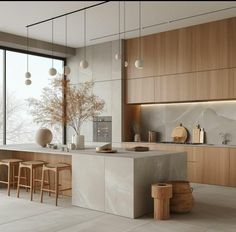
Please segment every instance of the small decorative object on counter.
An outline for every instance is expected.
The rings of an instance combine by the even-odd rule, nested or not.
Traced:
[[[193,129],[192,132],[192,143],[200,143],[200,127],[198,123]]]
[[[80,150],[78,149],[84,149],[85,146],[84,135],[78,135],[76,134],[72,136],[72,143],[74,143],[76,147],[76,149]]]
[[[148,134],[148,142],[156,142],[156,141],[157,137],[156,139],[157,135],[156,137],[157,133],[154,131],[149,131]]]
[[[51,144],[49,143],[51,142],[53,137],[52,133],[49,129],[45,128],[41,128],[37,131],[36,136],[36,141],[40,146],[45,147],[46,147],[47,144]]]
[[[116,153],[117,151],[117,150],[112,149],[112,144],[110,143],[104,145],[103,146],[97,147],[96,148],[96,152],[101,153]]]
[[[140,134],[135,134],[134,138],[134,142],[141,142],[141,138]]]
[[[172,186],[171,184],[163,183],[152,184],[152,198],[154,198],[154,219],[160,220],[164,220],[169,219],[170,215],[170,199],[172,196]]]
[[[173,142],[179,143],[183,143],[186,142],[188,135],[187,129],[181,125],[183,124],[181,122],[180,125],[174,128],[172,132],[171,137],[173,138]]]
[[[76,149],[76,145],[74,143],[70,143],[69,142],[68,147],[70,150],[75,150]]]
[[[204,128],[201,128],[200,131],[200,143],[202,143],[202,145],[205,141],[205,133]]]
[[[127,148],[125,149],[129,151],[133,151],[140,152],[149,151],[149,147],[140,146],[136,146],[131,148]]]
[[[192,194],[193,190],[193,188],[191,188],[190,183],[187,181],[170,181],[167,183],[172,184],[173,193],[173,197],[170,200],[170,211],[173,213],[187,213],[191,211],[194,205],[194,199]]]

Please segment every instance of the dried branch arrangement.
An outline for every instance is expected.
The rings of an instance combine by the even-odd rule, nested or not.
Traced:
[[[61,124],[66,124],[74,129],[74,130],[78,136],[80,133],[81,125],[86,121],[90,120],[94,117],[99,115],[103,110],[105,102],[100,98],[98,96],[94,95],[92,91],[94,84],[93,82],[86,82],[81,84],[77,87],[70,85],[69,80],[65,80],[62,78],[57,78],[52,80],[50,87],[45,87],[42,91],[40,99],[30,98],[29,97],[28,102],[30,107],[30,111],[33,117],[35,122],[44,126],[50,125],[51,126]],[[66,109],[66,113],[64,113],[64,109]],[[64,95],[65,97],[66,100],[64,100]]]

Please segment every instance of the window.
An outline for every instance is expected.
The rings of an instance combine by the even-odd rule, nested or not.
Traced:
[[[4,104],[3,101],[3,79],[4,75],[3,66],[4,65],[3,60],[4,60],[3,55],[4,55],[3,50],[0,50],[0,145],[4,144],[3,143],[3,138],[4,130],[3,123],[4,125],[3,116],[4,118],[3,110],[4,112],[3,107],[4,107],[3,104]]]
[[[33,55],[29,55],[29,71],[31,72],[31,76],[32,84],[29,86],[25,85],[25,78],[27,55],[23,53],[16,52],[10,51],[6,51],[6,144],[35,143],[35,135],[36,131],[40,128],[40,125],[35,124],[29,110],[27,99],[30,98],[39,98],[41,94],[42,89],[50,84],[53,77],[48,74],[48,71],[51,66],[52,61],[51,58],[47,58],[39,56]],[[60,127],[56,127],[50,128],[53,133],[53,143],[62,143],[62,126]],[[64,62],[61,60],[54,59],[54,66],[60,74],[62,73]]]

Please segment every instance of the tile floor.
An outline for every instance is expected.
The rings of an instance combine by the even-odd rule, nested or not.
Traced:
[[[194,188],[195,206],[193,211],[188,214],[175,214],[171,215],[171,219],[167,221],[156,221],[152,219],[152,214],[138,219],[131,219],[107,214],[99,212],[71,206],[71,199],[67,197],[60,198],[59,207],[55,207],[53,198],[46,197],[44,205],[39,203],[39,195],[36,193],[34,202],[29,202],[27,193],[23,190],[21,199],[17,199],[13,191],[11,197],[7,197],[5,190],[0,189],[0,232],[52,232],[56,231],[63,232],[81,232],[79,231],[89,232],[177,232],[236,232],[236,188],[232,188],[204,185],[196,185],[195,183]]]

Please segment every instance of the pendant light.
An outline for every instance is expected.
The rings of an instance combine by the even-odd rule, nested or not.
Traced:
[[[68,49],[67,44],[67,14],[65,17],[65,54],[67,58],[67,47]],[[65,76],[69,75],[71,71],[69,66],[65,65],[67,66],[64,66],[64,74]]]
[[[57,71],[54,67],[54,59],[52,58],[52,66],[49,70],[49,75],[54,76],[57,74]],[[51,29],[52,33],[52,39],[51,46],[52,52],[52,56],[53,58],[53,46],[54,48],[53,41],[54,43],[53,38],[54,40],[53,36],[54,28],[54,23],[53,18],[51,22],[52,22],[52,31]]]
[[[143,59],[141,58],[142,56],[141,51],[142,53],[141,44],[141,1],[139,1],[139,32],[138,47],[138,53],[139,57],[138,58],[135,62],[135,67],[139,69],[143,69]]]
[[[86,10],[84,10],[84,59],[80,62],[80,66],[82,69],[86,69],[89,65],[88,61],[86,59]]]
[[[124,0],[124,42],[126,38],[126,3]],[[128,61],[124,61],[124,66],[127,67],[128,67]]]
[[[118,51],[115,55],[115,59],[118,60],[122,59],[121,58],[121,44],[120,29],[120,1],[118,1],[118,35],[119,33],[118,41],[119,45],[118,43]]]
[[[29,71],[29,53],[28,55],[29,49],[29,29],[27,26],[27,70],[25,74],[25,79],[26,77],[25,84],[27,85],[31,85],[32,82],[30,78],[31,78],[31,73]]]

